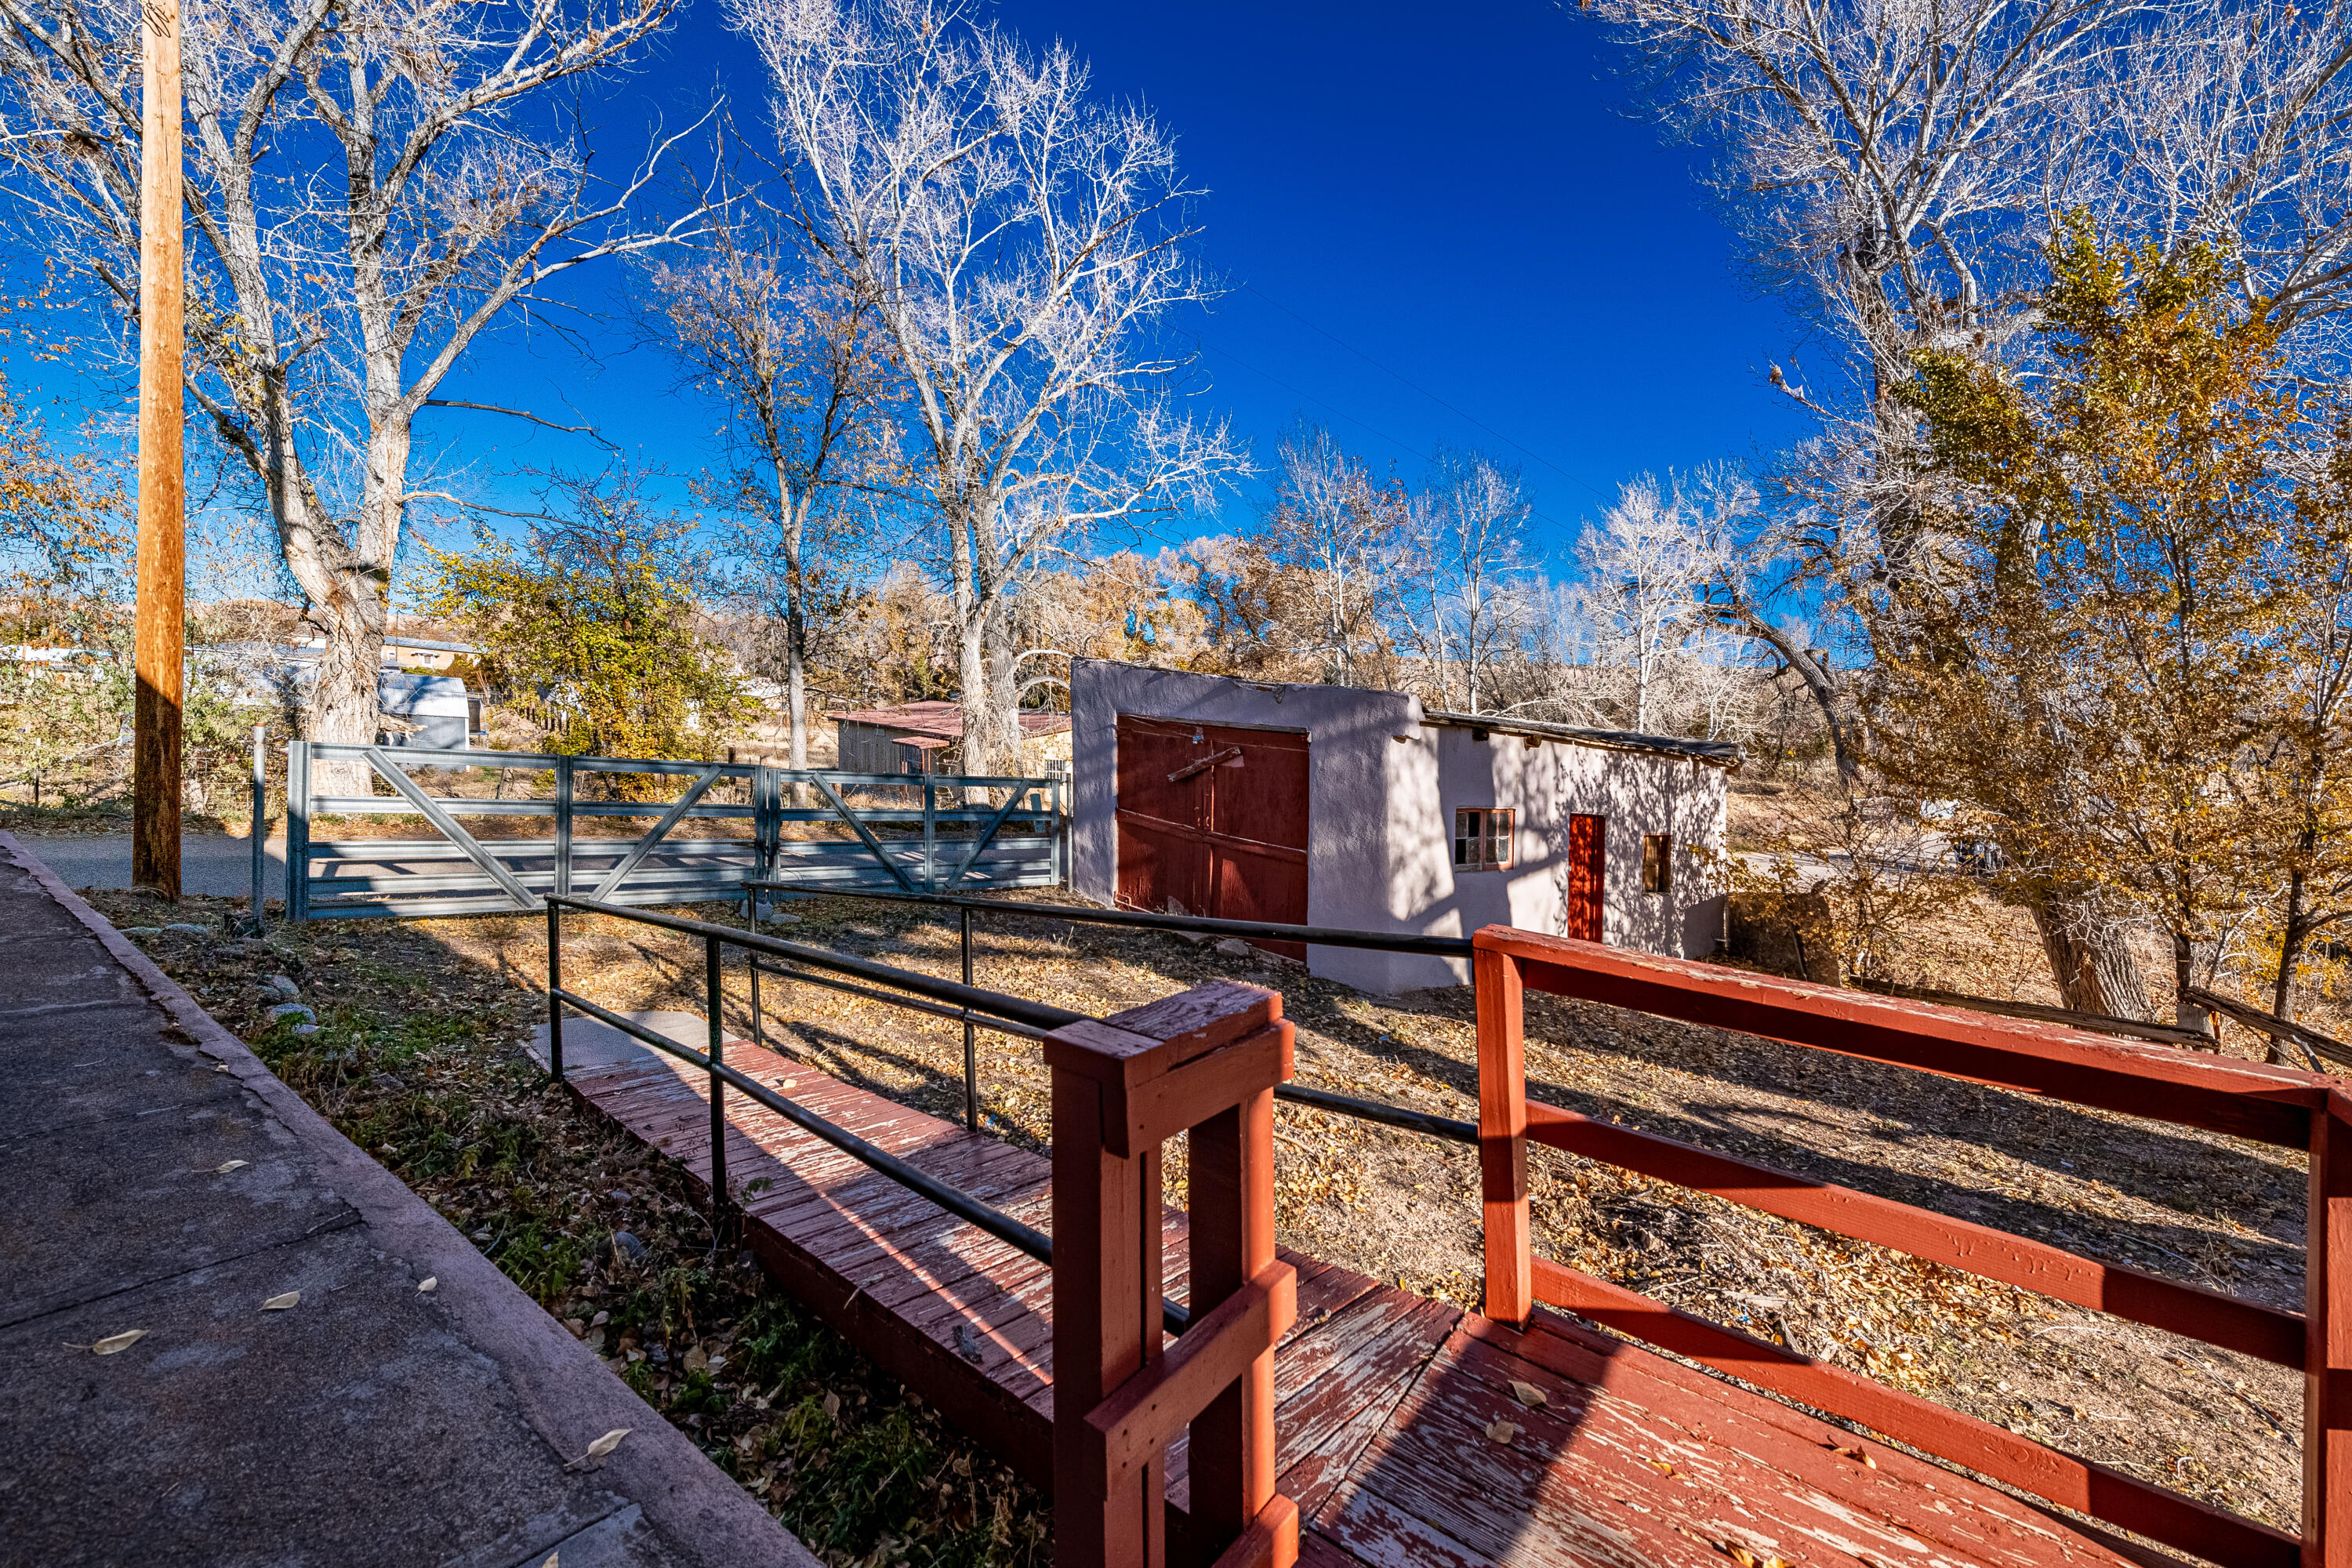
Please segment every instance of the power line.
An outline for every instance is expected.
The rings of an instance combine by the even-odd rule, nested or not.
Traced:
[[[1243,289],[1373,366],[1429,400],[1607,502],[1611,499],[1606,493],[1481,421],[1287,306],[1275,300],[1254,286],[1244,282]]]

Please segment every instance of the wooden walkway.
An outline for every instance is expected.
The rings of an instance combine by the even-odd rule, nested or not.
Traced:
[[[1278,1489],[1300,1506],[1303,1563],[1325,1568],[1520,1563],[1872,1568],[2111,1564],[2150,1556],[1982,1486],[1539,1310],[1525,1333],[1307,1257],[1283,1253],[1299,1271],[1298,1320],[1276,1352]],[[728,1176],[746,1215],[746,1241],[773,1275],[873,1357],[1041,1485],[1052,1485],[1051,1272],[740,1095],[729,1097]],[[1047,1160],[908,1109],[744,1042],[729,1042],[728,1064],[896,1155],[1042,1229],[1049,1227]],[[576,1019],[565,1025],[567,1078],[574,1093],[708,1183],[709,1113],[702,1076],[601,1026]],[[1168,1295],[1185,1299],[1181,1214],[1170,1214]],[[1168,1460],[1171,1502],[1186,1501],[1182,1446]],[[702,1022],[677,1037],[698,1047]],[[1542,1396],[1529,1408],[1515,1384]]]

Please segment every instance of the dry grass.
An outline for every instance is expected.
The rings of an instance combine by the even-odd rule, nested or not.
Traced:
[[[2304,1163],[2294,1153],[1605,1008],[1532,996],[1528,1018],[1529,1090],[1547,1101],[2284,1307],[2300,1307]],[[1532,1158],[1538,1246],[1565,1262],[1915,1391],[1962,1411],[2292,1531],[2299,1511],[2300,1380],[2287,1372],[1548,1150]],[[1466,991],[1372,998],[1256,959],[1166,936],[991,915],[979,921],[979,983],[1098,1015],[1226,975],[1277,986],[1299,1031],[1299,1081],[1468,1118],[1475,1113],[1473,1026]],[[1278,1224],[1286,1245],[1467,1307],[1477,1301],[1478,1213],[1475,1163],[1467,1151],[1285,1105],[1278,1110]],[[338,975],[413,970],[430,980],[362,983],[347,1005],[395,1022],[481,1006],[478,1049],[450,1058],[449,1094],[523,1095],[509,1041],[536,1007],[544,959],[536,920],[494,919],[312,928],[289,943],[318,955],[304,978],[340,1006]],[[814,987],[766,983],[767,1042],[820,1069],[943,1118],[961,1114],[961,1027]],[[700,944],[643,926],[583,917],[567,922],[566,974],[589,996],[614,1008],[702,1008]],[[777,933],[946,977],[960,973],[953,926],[869,901],[810,900]],[[1032,1046],[982,1034],[984,1126],[1035,1148],[1049,1133],[1046,1077]],[[591,1237],[622,1219],[591,1194],[572,1230]],[[751,1032],[745,975],[730,971],[729,1024]],[[198,958],[149,941],[160,959],[202,976]],[[802,1506],[862,1521],[869,1516],[838,1500]],[[1020,1529],[1040,1517],[1031,1498],[1011,1505]],[[941,1434],[929,1452],[970,1454]],[[588,1302],[542,1297],[567,1316]]]
[[[692,1182],[548,1082],[518,1047],[543,1009],[516,937],[537,922],[503,919],[436,923],[338,922],[275,929],[265,942],[160,931],[135,940],[218,1017],[247,1038],[278,1076],[435,1206],[830,1564],[1043,1564],[1049,1557],[1050,1510],[980,1442],[946,1427],[934,1411],[763,1278],[746,1254],[717,1254]],[[84,894],[120,927],[205,921],[241,911],[240,900],[190,900],[173,910],[138,895],[96,891]],[[262,981],[275,973],[293,978],[320,1023],[312,1037],[268,1021]]]

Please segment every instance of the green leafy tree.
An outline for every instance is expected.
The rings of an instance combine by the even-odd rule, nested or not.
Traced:
[[[710,583],[707,560],[696,545],[692,521],[657,512],[646,502],[640,476],[625,472],[594,479],[558,476],[550,491],[563,511],[533,524],[520,542],[478,528],[471,553],[434,552],[425,611],[457,626],[481,648],[481,673],[494,688],[534,701],[555,749],[562,752],[671,759],[708,757],[748,710],[729,656],[702,630],[701,593]]]
[[[2202,1022],[2187,994],[2265,888],[2271,867],[2242,803],[2284,721],[2278,700],[2301,654],[2296,574],[2310,555],[2336,549],[2347,519],[2306,491],[2313,428],[2284,368],[2281,314],[2243,289],[2243,270],[2221,250],[2105,242],[2079,212],[2055,226],[2034,374],[2012,374],[1963,353],[1921,353],[1905,398],[1922,416],[1927,440],[1920,507],[1933,542],[1865,613],[1878,666],[1870,752],[1881,771],[1922,796],[1958,798],[1968,826],[1998,847],[2011,892],[2031,906],[2145,912],[2170,937],[2178,1016]],[[2094,974],[2076,962],[2102,947],[2088,932],[2044,930],[2069,1003],[2104,1012],[2141,1013],[2136,975]]]

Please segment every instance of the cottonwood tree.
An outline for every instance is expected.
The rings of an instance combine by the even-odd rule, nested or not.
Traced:
[[[692,384],[725,411],[727,439],[739,463],[724,488],[765,524],[752,552],[778,616],[786,698],[789,767],[807,768],[807,692],[812,650],[812,614],[819,599],[818,558],[845,534],[859,514],[858,500],[891,482],[896,432],[885,402],[887,364],[872,304],[828,269],[811,273],[788,226],[748,196],[711,216],[708,237],[691,260],[660,262],[651,268],[661,342],[683,364]]]
[[[2284,10],[2251,0],[1835,1],[1791,9],[1769,0],[1599,0],[1596,7],[1633,52],[1666,121],[1720,151],[1716,180],[1741,229],[1752,268],[1801,298],[1845,358],[1827,377],[1771,376],[1821,416],[1822,431],[1790,465],[1790,500],[1750,540],[1751,572],[1725,583],[1716,597],[1723,616],[1770,642],[1776,594],[1814,595],[1832,626],[1852,626],[1846,609],[1878,595],[1932,593],[1941,543],[1918,507],[1923,433],[1902,392],[1921,353],[2021,364],[2036,352],[2046,278],[2040,256],[2047,213],[2085,204],[2171,252],[2210,242],[2241,258],[2247,289],[2272,301],[2290,350],[2327,375],[2352,279],[2352,213],[2339,197],[2352,174],[2352,5],[2339,0]],[[2126,994],[2127,913],[2051,884],[2032,906],[2067,994],[2085,942]],[[1809,650],[1775,645],[1820,704],[1849,790],[1861,781],[1840,686]]]
[[[435,395],[469,347],[518,305],[534,309],[559,273],[690,234],[696,218],[641,224],[636,208],[657,160],[650,158],[615,186],[590,176],[586,144],[553,90],[620,68],[669,19],[674,0],[195,0],[183,6],[190,400],[268,510],[284,562],[327,639],[308,714],[313,739],[364,743],[376,730],[376,671],[413,480],[415,423],[427,406],[478,407]],[[142,9],[131,0],[0,0],[0,163],[17,242],[58,258],[129,340],[136,303]],[[321,764],[320,789],[363,793],[361,764]]]
[[[1386,675],[1393,624],[1402,620],[1417,545],[1427,531],[1425,501],[1374,477],[1361,458],[1345,451],[1327,427],[1302,424],[1279,447],[1276,493],[1262,518],[1255,540],[1268,565],[1292,578],[1282,597],[1297,613],[1266,621],[1261,631],[1276,637],[1321,681],[1345,685]]]
[[[1013,625],[1024,647],[1020,658],[1020,697],[1025,705],[1032,692],[1066,708],[1068,661],[1079,658],[1181,668],[1199,668],[1209,650],[1207,618],[1201,605],[1188,591],[1192,576],[1184,558],[1171,549],[1150,556],[1125,550],[1034,576],[1013,602]]]
[[[910,0],[730,0],[730,19],[754,42],[773,77],[775,121],[792,159],[811,243],[840,285],[872,308],[887,338],[921,461],[920,497],[937,520],[956,620],[967,766],[1009,764],[1020,745],[1008,599],[1053,551],[1074,550],[1102,527],[1207,497],[1243,461],[1223,426],[1181,416],[1171,389],[1191,361],[1156,339],[1171,312],[1215,293],[1187,257],[1196,191],[1178,175],[1171,140],[1144,110],[1094,100],[1084,64],[1059,44],[1039,54],[952,3]]]
[[[2282,660],[2271,684],[2266,739],[2252,751],[2232,782],[2250,818],[2241,826],[2278,889],[2276,910],[2277,956],[2269,1010],[2283,1019],[2296,1017],[2298,971],[2312,940],[2352,915],[2352,773],[2344,763],[2352,752],[2352,423],[2340,423],[2335,431],[2329,462],[2305,477],[2294,501],[2298,524],[2280,540],[2287,594]],[[2286,1061],[2281,1041],[2272,1041],[2270,1060]]]
[[[2063,218],[2051,240],[2042,376],[2017,379],[1964,354],[1926,355],[1906,395],[1926,422],[1930,492],[1922,507],[1941,541],[1934,592],[1899,595],[1864,612],[1884,693],[1872,731],[1872,753],[1889,774],[1925,793],[1957,796],[2003,853],[2005,879],[2034,891],[2057,886],[2090,908],[2116,900],[2149,910],[2171,938],[2177,1016],[2193,1027],[2205,1020],[2188,992],[2210,980],[2210,954],[2257,897],[2262,856],[2230,802],[2274,729],[2281,677],[2292,653],[2298,567],[2343,549],[2352,519],[2295,482],[2309,433],[2279,343],[2288,323],[2263,300],[2245,309],[2239,268],[2214,248],[2105,242],[2079,212]],[[2068,1005],[2133,1014],[2130,979],[2077,943],[2051,956],[2076,967]]]
[[[1754,485],[1727,466],[1713,465],[1665,480],[1643,473],[1621,485],[1618,500],[1583,527],[1576,548],[1581,576],[1572,591],[1570,609],[1581,627],[1587,656],[1594,666],[1623,672],[1624,690],[1614,721],[1641,732],[1694,727],[1694,719],[1714,735],[1729,700],[1728,680],[1740,661],[1741,647],[1723,632],[1708,592],[1737,570],[1735,530],[1758,506]]]
[[[1416,623],[1437,707],[1454,707],[1453,670],[1460,670],[1461,710],[1475,714],[1490,694],[1495,667],[1514,650],[1530,609],[1530,574],[1523,554],[1526,521],[1532,510],[1518,473],[1479,452],[1439,452],[1419,511],[1423,535],[1416,552],[1424,563]]]

